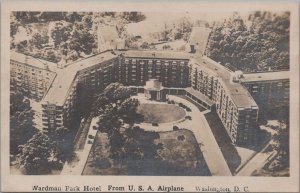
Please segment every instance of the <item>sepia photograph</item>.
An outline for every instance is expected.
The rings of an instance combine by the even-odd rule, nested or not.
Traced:
[[[9,103],[8,110],[8,144],[9,175],[13,177],[48,176],[112,177],[189,177],[232,177],[236,178],[249,177],[254,180],[261,177],[268,179],[282,179],[291,177],[291,129],[299,129],[299,123],[294,123],[295,128],[291,128],[291,75],[299,79],[299,72],[292,72],[291,54],[291,10],[287,8],[279,10],[261,9],[225,11],[177,11],[131,10],[123,11],[99,10],[84,11],[70,10],[12,10],[8,12],[10,37],[7,41],[9,64],[5,64],[9,71],[9,79],[7,83]],[[212,187],[196,186],[195,192],[248,192],[248,188]],[[36,192],[53,191],[66,192],[75,190],[67,187],[41,185],[37,183],[29,187]],[[161,186],[143,190],[150,191],[183,192],[183,186]],[[115,187],[110,185],[93,191],[137,191],[137,189],[120,186]],[[292,103],[299,108],[298,93],[296,93],[296,103]],[[85,186],[76,190],[89,191]],[[299,140],[299,134],[293,140]]]

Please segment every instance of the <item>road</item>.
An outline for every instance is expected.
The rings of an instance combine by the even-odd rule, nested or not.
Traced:
[[[274,155],[275,151],[268,152],[264,152],[269,146],[271,142],[271,139],[270,142],[258,153],[235,175],[238,176],[250,176],[252,175],[254,171],[258,171],[259,170],[268,162],[270,157]]]
[[[90,125],[92,120],[92,117],[87,117],[89,118],[85,118],[85,120],[81,123],[77,133],[74,140],[74,150],[79,150],[84,148],[85,143],[89,130]]]
[[[98,123],[99,119],[98,117],[91,119],[87,132],[85,131],[86,134],[89,135],[93,136],[93,139],[85,138],[84,141],[82,148],[75,150],[76,158],[75,157],[72,161],[68,162],[65,163],[61,172],[61,175],[81,175],[85,166],[88,156],[92,147],[93,142],[97,132],[98,131],[93,129],[93,126],[97,126],[97,121]],[[92,143],[88,143],[89,140]]]

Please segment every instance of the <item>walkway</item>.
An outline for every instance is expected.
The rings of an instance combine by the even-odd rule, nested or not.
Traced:
[[[71,161],[70,163],[66,162],[61,172],[61,175],[81,175],[85,166],[88,156],[92,147],[93,142],[97,132],[98,131],[93,129],[93,126],[97,126],[97,123],[99,119],[98,117],[94,118],[93,118],[90,125],[88,133],[88,136],[91,135],[93,136],[93,139],[89,139],[89,137],[86,138],[86,141],[84,146],[83,149],[79,149],[76,151],[75,152],[76,158]],[[91,141],[91,143],[88,143],[88,141]]]
[[[268,162],[272,159],[271,157],[275,156],[277,152],[275,151],[265,152],[265,150],[269,147],[272,142],[272,140],[270,140],[263,149],[259,152],[242,166],[236,175],[237,176],[251,176],[254,172],[259,170]]]
[[[179,97],[175,96],[169,96],[171,100],[182,103],[189,107],[192,111],[186,114],[191,116],[193,120],[188,120],[175,124],[181,128],[185,128],[191,130],[194,134],[199,144],[201,150],[208,166],[212,176],[232,176],[231,172],[216,141],[212,132],[204,116],[195,105],[188,101]]]

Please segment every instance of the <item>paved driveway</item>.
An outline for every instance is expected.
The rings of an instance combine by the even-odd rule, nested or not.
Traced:
[[[193,120],[180,120],[176,122],[170,123],[163,123],[158,126],[153,126],[150,124],[146,124],[144,123],[140,124],[140,127],[146,130],[159,132],[160,131],[172,131],[174,125],[178,126],[179,128],[183,128],[191,130],[194,134],[196,139],[203,154],[205,160],[208,166],[210,171],[213,176],[232,176],[229,168],[217,143],[211,130],[202,112],[192,103],[182,98],[173,95],[169,95],[170,100],[173,100],[178,103],[182,103],[189,107],[192,111],[187,113],[187,115],[191,116]],[[148,101],[150,103],[160,103],[158,102]],[[146,103],[147,101],[142,101]]]
[[[185,128],[191,130],[194,134],[199,144],[201,150],[212,175],[215,176],[232,176],[231,172],[216,141],[212,132],[203,114],[195,105],[188,101],[182,98],[174,96],[169,96],[170,99],[184,104],[189,107],[192,111],[187,113],[192,117],[192,120],[188,120],[175,124],[181,128]]]

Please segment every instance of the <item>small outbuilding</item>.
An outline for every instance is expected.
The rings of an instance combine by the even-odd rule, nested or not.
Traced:
[[[162,84],[159,80],[155,79],[149,79],[151,80],[147,81],[145,86],[144,87],[144,93],[146,98],[150,100],[165,101],[166,99],[166,91],[162,85]]]

